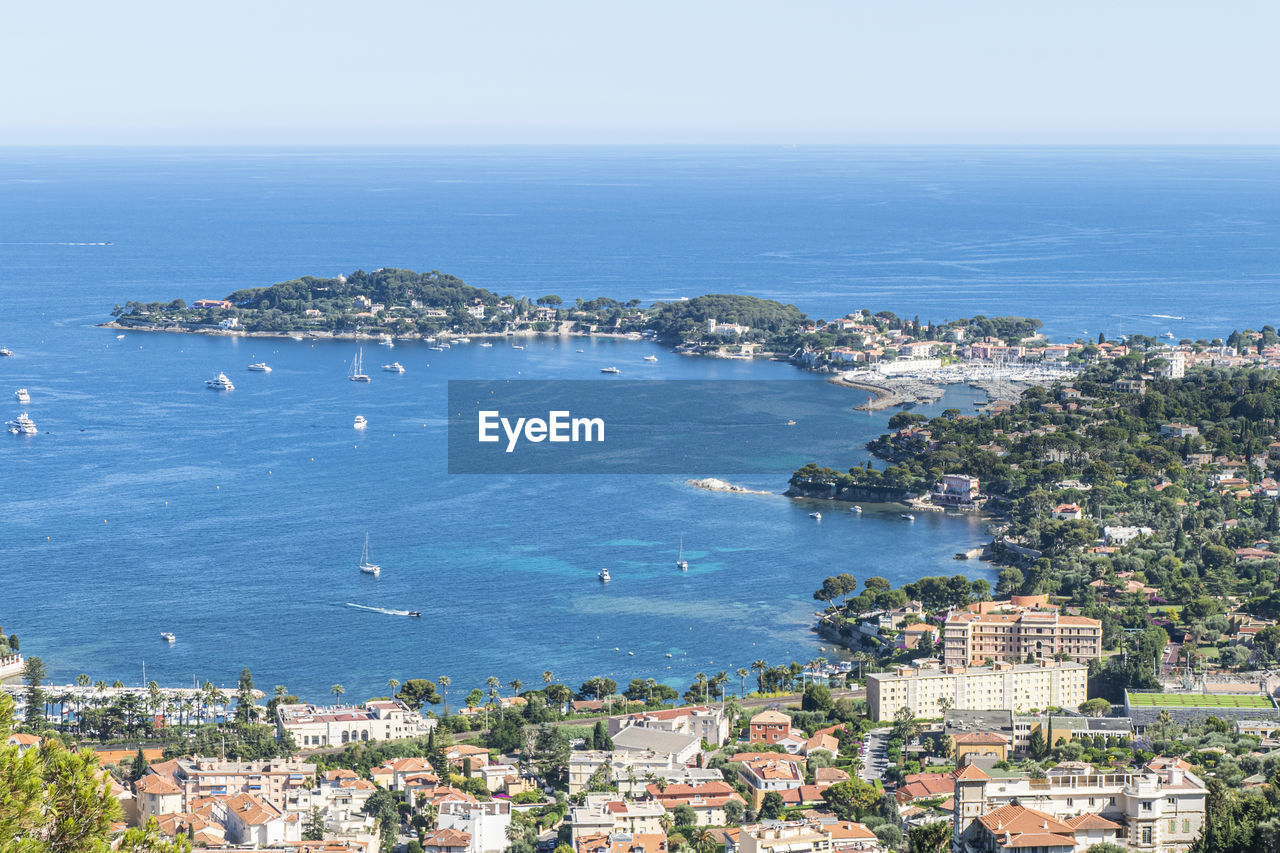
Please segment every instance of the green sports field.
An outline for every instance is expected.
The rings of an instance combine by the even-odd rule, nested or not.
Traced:
[[[1259,695],[1206,695],[1155,693],[1131,693],[1127,696],[1132,707],[1205,708],[1244,708],[1275,709],[1274,703],[1266,697]]]

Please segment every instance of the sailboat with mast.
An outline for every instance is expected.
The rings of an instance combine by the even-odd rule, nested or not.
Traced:
[[[359,566],[360,572],[376,576],[380,576],[380,566],[376,564],[371,563],[369,557],[369,538],[367,532]]]
[[[683,557],[683,537],[681,536],[680,541],[678,558],[676,564],[677,568],[681,571],[688,571],[688,562]]]
[[[352,363],[352,371],[350,377],[350,381],[361,382],[371,382],[371,377],[364,372],[362,360],[363,360],[362,348],[359,348],[356,356]]]

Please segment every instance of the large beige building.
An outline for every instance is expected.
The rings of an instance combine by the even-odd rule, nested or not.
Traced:
[[[946,710],[1007,710],[1019,713],[1050,707],[1075,708],[1087,699],[1087,666],[1080,663],[1043,660],[1036,664],[1000,663],[987,667],[943,666],[935,659],[925,659],[888,673],[872,673],[867,676],[867,700],[872,720],[892,719],[900,708],[910,708],[916,718],[942,717]]]
[[[1073,661],[1082,662],[1100,658],[1102,633],[1100,620],[1061,614],[1057,606],[1048,603],[1046,595],[1032,596],[1014,596],[1008,601],[980,602],[950,614],[943,625],[944,663],[951,665],[972,665],[993,662],[1023,662],[1029,655],[1038,660],[1053,658],[1060,653]]]

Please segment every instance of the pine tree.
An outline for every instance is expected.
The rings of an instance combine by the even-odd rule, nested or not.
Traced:
[[[147,763],[141,745],[139,745],[133,760],[130,772],[130,781],[136,782],[144,776],[147,768]]]

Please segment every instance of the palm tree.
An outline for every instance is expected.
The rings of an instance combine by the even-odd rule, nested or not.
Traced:
[[[335,703],[339,701],[341,696],[345,693],[345,688],[340,684],[335,684],[330,687],[330,692],[334,694],[335,698]]]
[[[443,709],[445,717],[448,715],[447,692],[447,688],[451,683],[451,679],[446,675],[442,675],[437,679],[437,683],[439,684],[444,701]]]
[[[517,678],[516,679],[512,679],[509,683],[514,695],[518,695],[520,690],[524,683]]]
[[[704,704],[706,701],[706,693],[708,681],[706,674],[701,672],[695,673],[695,686],[702,692]]]
[[[501,698],[499,691],[500,683],[499,679],[495,676],[489,676],[486,680],[486,685],[489,691],[490,705]],[[504,715],[499,701],[500,716]],[[487,718],[487,705],[486,708],[486,728],[488,727]]]
[[[1162,709],[1159,713],[1157,719],[1161,726],[1161,739],[1167,741],[1167,735],[1166,733],[1167,725],[1172,722],[1172,717],[1167,710]]]
[[[541,677],[544,683],[548,685],[552,683],[554,679],[554,675],[552,671],[548,670],[542,671]]]
[[[394,678],[390,678],[386,683],[389,689],[391,698],[394,698],[401,682]]]
[[[749,674],[749,669],[740,667],[736,670],[736,674],[740,679],[740,698],[745,698],[745,679]]]
[[[766,661],[762,659],[758,659],[752,663],[750,668],[757,672],[757,676],[761,693],[764,693],[763,684],[763,672],[769,667]]]

